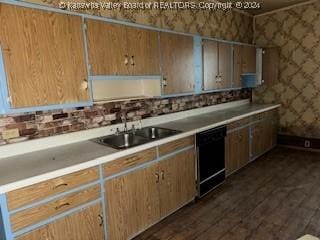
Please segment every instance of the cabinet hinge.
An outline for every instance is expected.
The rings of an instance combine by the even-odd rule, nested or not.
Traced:
[[[87,27],[86,23],[83,23],[83,29],[86,30],[87,30]]]
[[[10,96],[8,97],[7,98],[7,102],[11,104],[12,102],[12,97]]]

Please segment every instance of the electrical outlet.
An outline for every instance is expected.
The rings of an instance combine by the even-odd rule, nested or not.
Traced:
[[[2,137],[5,141],[6,140],[19,137],[20,136],[19,131],[19,129],[17,128],[13,129],[9,129],[2,132]]]
[[[310,148],[310,141],[309,140],[305,140],[304,143],[304,147],[306,148]]]

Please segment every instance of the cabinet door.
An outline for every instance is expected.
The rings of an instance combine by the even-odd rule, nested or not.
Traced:
[[[239,148],[237,147],[238,141],[238,135],[237,131],[233,131],[235,132],[228,133],[225,139],[225,162],[226,176],[230,175],[238,169],[238,150]]]
[[[204,90],[221,89],[231,88],[231,66],[232,48],[230,44],[222,43],[215,42],[215,41],[206,40],[203,42],[204,76]]]
[[[278,127],[278,120],[279,119],[275,118],[271,120],[271,145],[272,147],[276,145],[277,143]]]
[[[233,48],[233,87],[236,88],[241,88],[242,86],[241,80],[242,68],[241,47],[242,49],[241,45],[234,45]]]
[[[268,48],[263,50],[262,71],[263,78],[262,78],[264,81],[268,86],[272,86],[273,85],[279,81],[279,75],[280,55],[280,48],[276,47],[272,48]]]
[[[130,71],[129,65],[130,63],[128,45],[127,40],[127,32],[131,29],[125,26],[114,24],[110,24],[102,21],[87,19],[86,22],[87,27],[86,34],[87,32],[89,62],[91,69],[91,75],[129,75]]]
[[[246,165],[249,161],[249,127],[246,127],[239,130],[235,130],[235,131],[227,134],[226,141],[225,159],[226,175],[229,175]]]
[[[251,153],[253,158],[254,158],[261,155],[263,153],[264,147],[264,141],[265,135],[264,137],[265,132],[264,130],[264,126],[263,122],[259,122],[252,125],[252,153]]]
[[[88,90],[83,83],[87,81],[87,74],[84,53],[84,46],[82,28],[82,21],[81,17],[32,9],[4,4],[0,4],[0,43],[3,53],[8,86],[11,98],[11,107],[18,108],[58,104],[81,102],[89,100]]]
[[[160,75],[159,48],[159,37],[158,32],[154,31],[141,29],[137,28],[131,28],[127,30],[128,40],[128,45],[130,73],[133,75]]]
[[[105,185],[106,191],[107,214],[108,218],[108,239],[126,240],[131,238],[155,222],[160,219],[159,186],[159,182],[158,165],[156,165],[135,171],[119,177],[106,181]]]
[[[264,143],[263,150],[266,151],[270,149],[277,144],[277,127],[276,120],[274,119],[268,119],[263,122],[264,126]]]
[[[218,44],[219,48],[219,56],[218,60],[219,64],[219,83],[218,88],[223,89],[230,88],[231,86],[231,62],[232,52],[232,48],[231,44],[224,43],[220,43]]]
[[[60,240],[64,239],[73,240],[104,240],[104,235],[103,222],[101,204],[97,204],[92,206],[73,214],[46,225],[23,235],[17,238],[17,240]]]
[[[192,149],[187,151],[179,153],[176,155],[160,162],[159,164],[159,168],[161,180],[160,189],[160,201],[161,217],[167,216],[194,198],[196,193],[195,174],[195,162],[194,149]]]
[[[256,73],[256,48],[251,46],[242,46],[241,54],[242,56],[242,73]]]
[[[203,41],[203,61],[204,81],[204,90],[210,90],[218,88],[219,83],[218,82],[219,68],[218,55],[219,50],[218,47],[218,43],[215,41],[204,40],[206,41]]]
[[[248,164],[250,159],[249,152],[249,145],[250,141],[249,134],[249,127],[245,127],[245,128],[239,130],[238,133],[238,149],[239,154],[238,159],[238,167],[241,168],[247,164]]]
[[[187,36],[170,33],[160,32],[160,43],[161,59],[163,79],[163,94],[169,94],[191,92],[195,91],[194,90],[193,62],[193,37]]]

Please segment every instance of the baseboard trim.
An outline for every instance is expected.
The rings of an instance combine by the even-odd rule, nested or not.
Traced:
[[[314,149],[310,148],[298,147],[286,145],[278,145],[278,147],[286,148],[288,149],[299,150],[309,152],[315,152],[320,153],[320,149]]]
[[[284,147],[288,147],[302,150],[313,151],[320,151],[320,139],[316,138],[312,138],[295,136],[286,135],[278,134],[278,145]]]

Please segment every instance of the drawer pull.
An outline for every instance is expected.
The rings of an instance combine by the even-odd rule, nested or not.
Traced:
[[[131,66],[134,66],[135,65],[135,61],[134,56],[131,56],[131,58],[130,62]]]
[[[58,185],[57,185],[53,187],[53,189],[57,189],[61,187],[65,187],[69,185],[67,183],[63,183]]]
[[[159,183],[160,179],[160,177],[158,173],[155,174],[156,179],[156,183]]]
[[[100,222],[99,226],[102,227],[104,222],[103,216],[100,214],[98,216],[100,220]]]
[[[124,55],[125,60],[124,58],[124,64],[127,65],[128,65],[129,61],[128,57],[129,59],[129,56],[128,55]]]
[[[140,159],[136,156],[128,158],[125,160],[127,164],[130,164],[135,162],[139,160]]]
[[[72,205],[69,203],[64,203],[60,205],[55,207],[55,210],[58,210],[64,207]]]
[[[165,175],[163,169],[161,172],[161,177],[163,181],[165,179]]]

